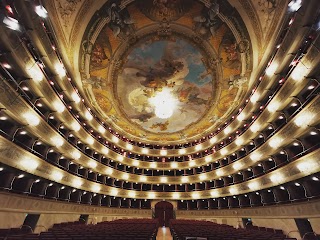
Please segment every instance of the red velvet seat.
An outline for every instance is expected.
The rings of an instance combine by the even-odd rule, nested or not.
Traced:
[[[284,240],[285,237],[281,230],[276,231],[270,228],[260,228],[253,226],[248,229],[236,229],[230,226],[223,224],[218,224],[211,222],[206,221],[188,220],[170,220],[170,227],[172,228],[174,235],[180,239],[184,239],[188,237],[202,237],[207,238],[211,240],[248,240]]]

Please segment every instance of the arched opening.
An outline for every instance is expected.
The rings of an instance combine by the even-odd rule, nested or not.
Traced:
[[[168,227],[170,219],[173,219],[173,206],[170,202],[164,201],[160,201],[162,202],[158,202],[155,206],[155,219],[156,217],[159,221],[160,226],[164,226]]]

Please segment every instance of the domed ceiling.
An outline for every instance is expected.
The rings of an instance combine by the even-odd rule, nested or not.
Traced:
[[[246,93],[252,62],[250,39],[244,23],[238,13],[227,1],[215,2],[210,3],[193,0],[164,0],[142,1],[119,5],[119,1],[110,1],[103,6],[97,19],[93,19],[82,42],[81,59],[82,82],[86,93],[96,109],[107,122],[112,122],[116,128],[138,138],[153,141],[174,141],[197,136],[211,130],[234,110],[242,96]]]
[[[83,27],[80,23],[85,17],[90,19],[81,40],[78,64],[81,77],[82,90],[91,103],[91,108],[109,125],[121,134],[135,140],[163,144],[183,142],[198,139],[203,135],[211,132],[229,117],[242,100],[247,91],[254,64],[254,47],[259,53],[258,60],[261,60],[267,45],[262,46],[262,42],[256,40],[271,40],[267,30],[263,35],[261,29],[270,30],[275,23],[276,7],[286,1],[260,1],[253,3],[249,1],[189,0],[154,0],[104,1],[60,0],[53,4],[64,24],[64,34],[71,39],[69,49],[74,49],[72,39]],[[69,60],[78,54],[69,52]],[[246,24],[242,18],[247,10]],[[78,12],[75,19],[73,12]],[[255,37],[253,44],[252,31]],[[69,27],[73,21],[73,28]]]

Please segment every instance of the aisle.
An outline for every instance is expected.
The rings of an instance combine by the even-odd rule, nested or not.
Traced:
[[[170,229],[167,227],[168,228],[160,227],[158,230],[156,240],[171,240],[173,239],[171,235]]]

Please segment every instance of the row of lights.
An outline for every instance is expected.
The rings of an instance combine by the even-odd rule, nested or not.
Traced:
[[[313,173],[315,168],[319,168],[319,164],[315,161],[308,160],[308,162],[302,162],[297,164],[296,166],[301,173],[305,173],[309,174]],[[38,167],[38,163],[33,159],[29,159],[25,158],[20,161],[20,165],[29,171],[34,170]],[[285,176],[280,173],[277,173],[270,176],[270,180],[274,183],[280,184],[284,181],[285,177]],[[72,183],[73,187],[78,188],[82,186],[84,181],[78,178],[73,178]],[[56,181],[61,181],[63,177],[62,173],[57,171],[53,171],[51,175]],[[255,181],[253,181],[248,184],[249,189],[254,190],[259,189],[259,184]],[[230,193],[234,194],[239,191],[234,187],[230,187],[229,190]],[[93,188],[96,189],[95,192],[100,191],[101,188],[98,189],[98,185],[94,185]],[[319,178],[315,177],[310,178],[314,181],[319,181]],[[215,190],[211,190],[212,195],[216,195],[217,191]],[[117,194],[115,194],[116,196],[118,193],[117,189],[113,189],[112,192]],[[23,178],[25,174],[21,174],[17,176],[19,177],[17,178]],[[295,182],[295,186],[300,186],[300,184]],[[38,178],[35,182],[37,183],[41,181]],[[0,171],[2,171],[5,169],[2,167],[0,167]],[[144,177],[146,176],[142,176],[140,177]]]
[[[293,11],[297,11],[301,6],[301,1],[291,1],[289,4],[289,8]],[[267,74],[271,74],[272,70],[271,68],[268,68]],[[159,153],[162,155],[166,155],[166,153],[162,152],[163,153]],[[254,97],[252,99],[253,102],[255,102]],[[197,150],[200,150],[200,147],[196,147],[198,146],[195,147],[199,149]],[[181,152],[184,152],[182,149]],[[275,68],[274,66],[273,68]]]
[[[27,68],[27,70],[34,80],[41,81],[44,77],[42,72],[40,68],[44,68],[42,64],[34,64]],[[9,17],[4,17],[3,22],[9,29],[21,31],[21,27],[19,23],[16,19]],[[59,62],[55,64],[55,69],[59,76],[62,78],[66,76],[66,71],[62,63]],[[36,6],[35,11],[40,17],[45,18],[49,15],[46,10],[43,6]],[[52,103],[57,112],[62,113],[65,109],[64,105],[61,101],[57,101]],[[35,126],[39,123],[37,117],[36,119],[35,115],[28,114],[27,118],[31,120],[30,125]],[[73,92],[72,95],[73,100],[78,104],[81,100],[77,92]],[[85,114],[86,119],[90,121],[93,117],[88,110]],[[81,126],[77,123],[74,123],[74,131],[79,131]],[[12,67],[9,64],[5,63],[2,66],[9,69]],[[100,124],[99,128],[100,132],[104,133],[105,129]],[[9,9],[11,14],[14,14],[10,6],[11,5],[7,5],[7,9]],[[114,136],[113,140],[118,143],[119,139]],[[53,86],[54,83],[51,80],[50,82]]]
[[[272,113],[276,111],[279,107],[281,102],[277,101],[273,101],[268,105],[268,109],[270,113]],[[278,65],[275,61],[274,63],[268,65],[266,72],[267,75],[273,75],[277,69]],[[299,69],[298,73],[293,72],[293,74],[292,78],[295,80],[301,80],[301,78],[305,75],[300,73],[302,72]],[[296,121],[297,125],[299,124],[302,126],[308,125],[308,122],[312,116],[308,116],[306,122],[300,121],[299,119]],[[257,124],[253,124],[249,129],[253,132],[257,132],[259,129],[259,125]],[[259,99],[259,95],[255,92],[252,96],[250,100],[252,101],[250,102],[255,102]],[[292,1],[289,5],[291,4],[296,5],[294,6],[299,5],[298,10],[301,6],[301,0],[298,4],[296,1]],[[245,117],[242,111],[241,113],[237,118],[242,121]],[[224,129],[225,134],[228,134],[231,130],[230,126]],[[201,150],[202,148],[201,144],[195,146],[196,151],[197,150]],[[180,149],[179,152],[181,153],[185,153],[185,149]],[[216,142],[215,141],[215,138],[211,139],[212,143]],[[314,86],[311,86],[307,88],[310,89],[314,88]],[[236,145],[241,145],[240,140],[238,140],[238,144]],[[297,123],[299,122],[299,121],[302,123]]]
[[[270,147],[274,148],[278,148],[279,147],[283,140],[281,137],[276,137],[276,136],[271,139],[269,143]],[[304,124],[308,124],[310,119],[313,119],[311,118],[305,117],[305,115],[301,116],[303,117],[298,117],[295,121],[298,126],[302,128],[302,123]],[[259,161],[261,158],[262,154],[258,152],[253,152],[250,156],[251,160],[255,161]],[[237,171],[244,167],[240,162],[235,162],[233,166],[233,167]],[[89,167],[93,169],[97,167],[97,162],[93,160],[92,160],[87,163]],[[203,181],[204,180],[208,179],[208,176],[209,177],[207,173],[203,174],[199,174],[199,180]],[[219,176],[223,176],[225,172],[221,169],[217,169],[219,170],[216,170],[216,175]],[[74,153],[73,151],[73,156],[75,159],[79,159],[81,155],[79,152],[75,151]],[[23,115],[28,119],[30,117],[29,122],[35,123],[34,116],[31,117],[27,114]],[[108,167],[106,170],[106,174],[110,175],[113,173],[113,169]],[[184,183],[189,182],[188,177],[181,177],[181,181]],[[122,179],[127,180],[128,180],[129,176],[126,172],[124,175],[123,173]],[[160,179],[162,183],[165,183],[169,180],[165,177],[163,177]],[[177,163],[175,162],[171,162],[171,167],[175,168],[177,167]],[[147,181],[147,177],[141,177],[140,181],[144,182]],[[156,168],[156,163],[152,162],[150,167],[152,168]],[[132,165],[139,165],[139,161],[134,161],[136,162]],[[194,161],[190,161],[190,163],[194,163],[192,166],[196,166]],[[206,160],[210,160],[207,155]],[[22,134],[26,133],[24,131],[20,133]],[[124,159],[117,159],[121,161]],[[28,166],[32,168],[33,165]],[[317,133],[313,132],[311,133],[315,134]],[[57,139],[53,139],[54,142]],[[301,124],[301,120],[303,120],[303,121]],[[123,156],[119,155],[120,156],[123,158]]]
[[[269,108],[270,112],[274,112],[276,107],[275,106],[275,105],[279,105],[279,102],[275,102],[269,106]],[[253,124],[250,129],[251,129],[252,132],[254,132],[258,131],[259,126],[257,125],[259,124]],[[162,156],[166,156],[167,155],[167,151],[165,150],[161,150],[160,153]],[[198,150],[199,150],[203,147],[201,145],[197,145],[196,148]],[[185,149],[180,149],[179,152],[181,153],[185,153]],[[148,153],[148,149],[143,149],[143,151],[144,153]],[[237,145],[240,144],[238,138],[237,140]],[[227,130],[231,127],[228,128],[224,130]],[[212,140],[214,140],[213,138],[211,141],[213,142]],[[240,114],[239,116],[241,116]],[[130,146],[132,146],[131,144]]]
[[[273,141],[270,141],[269,145],[274,148],[277,148],[277,145],[281,143],[282,139],[280,138],[275,138],[277,139],[273,139]],[[252,153],[251,158],[252,160],[257,161],[258,161],[261,155],[257,151],[256,153]],[[97,165],[98,164],[94,161],[90,161],[88,164],[91,168],[95,168]],[[237,162],[234,164],[234,168],[235,170],[239,170],[242,166],[239,162]],[[309,122],[308,121],[306,122],[305,119],[310,119],[308,118],[303,117],[299,118],[296,118],[299,120],[296,120],[299,124],[300,120],[298,119],[302,119],[304,120],[303,122],[304,124]],[[106,172],[109,174],[112,173],[113,170],[110,168],[108,168]],[[80,153],[76,152],[74,158],[78,158],[80,157]],[[200,180],[202,180],[206,179],[206,176],[204,175],[200,175]],[[172,162],[172,167],[176,167],[176,162]],[[218,177],[220,175],[221,177],[221,171],[218,170],[217,173]],[[315,134],[317,133],[313,132],[311,133]],[[25,132],[21,132],[21,134],[23,133]],[[133,165],[137,165],[139,164],[135,164]],[[154,167],[156,166],[152,166],[150,167]],[[135,162],[139,163],[138,161]],[[126,179],[126,177],[123,178]],[[165,182],[165,180],[162,181]],[[300,124],[299,126],[301,126]],[[154,162],[153,164],[155,164]]]
[[[17,28],[15,27],[19,24],[17,20],[12,18],[5,18],[3,22],[10,28],[14,30],[19,30],[20,28],[21,27]],[[40,17],[45,18],[48,16],[46,9],[42,6],[36,6],[35,11]],[[289,4],[289,8],[293,11],[297,11],[301,6],[301,1],[291,1]],[[67,74],[66,73],[65,69],[61,63],[57,64],[56,65],[56,70],[59,75],[59,76],[63,77]],[[79,103],[80,99],[80,98],[77,93],[74,93],[74,100]],[[251,101],[254,102],[258,99],[258,96],[259,95],[255,94],[251,97]],[[167,155],[167,151],[165,150],[161,150],[160,153],[161,156],[165,156]],[[132,151],[133,147],[131,144],[127,144],[128,149]],[[225,132],[226,134],[231,131],[231,129],[226,127]],[[199,145],[197,145],[195,150],[200,150],[203,148]],[[267,69],[267,74],[271,74],[270,65]],[[116,142],[120,141],[119,140],[115,135],[113,140]],[[92,120],[92,116],[89,112],[87,118]],[[185,149],[181,149],[181,152],[179,149],[179,153],[183,154]],[[148,149],[141,150],[145,153],[148,153]],[[63,107],[59,106],[61,107],[56,107],[62,111]],[[275,68],[277,67],[275,67],[271,68]],[[101,128],[103,128],[102,125]]]
[[[30,120],[30,124],[34,126],[35,126],[38,124],[38,120],[35,116],[35,115],[28,114],[27,118]],[[59,112],[61,112],[64,110],[64,106],[61,102],[60,107],[58,106],[56,107]],[[60,66],[60,68],[57,68],[61,74],[62,75],[66,74],[65,73],[65,69]],[[161,156],[165,156],[167,155],[167,151],[165,150],[161,150],[160,153]],[[202,148],[201,145],[197,145],[195,149],[200,150]],[[89,142],[89,144],[93,144],[93,138],[91,138]],[[60,138],[57,144],[59,146],[61,146],[61,140]],[[89,115],[92,117],[92,116],[88,111],[87,114],[87,118],[90,118]],[[147,153],[148,149],[143,149],[144,153]],[[186,150],[184,149],[180,149],[181,152],[183,152]],[[227,150],[223,149],[222,154]],[[122,160],[122,156],[118,156],[120,157],[118,158]],[[191,161],[190,165],[192,166],[193,164]],[[78,126],[78,130],[80,127],[81,126]],[[114,136],[117,140],[118,138]],[[56,137],[55,140],[57,139]],[[139,164],[134,164],[137,165]],[[114,138],[113,140],[115,140]],[[130,146],[132,146],[131,144]],[[208,159],[207,157],[206,159]]]
[[[31,117],[29,116],[31,120],[31,124],[32,122],[34,126],[35,125],[37,124],[37,120],[33,117]],[[161,152],[161,155],[166,155],[166,150],[161,150],[160,154]],[[64,72],[61,70],[62,69],[61,67],[59,73],[60,72]]]
[[[310,158],[296,163],[296,168],[302,173],[306,175],[310,175],[318,170],[320,166],[316,159]],[[29,172],[34,172],[38,167],[40,163],[36,159],[28,158],[24,158],[18,163],[21,167]],[[280,170],[276,172],[271,174],[269,178],[272,183],[279,185],[285,183],[286,177]],[[246,187],[252,191],[259,190],[262,185],[260,184],[259,180],[250,180]],[[62,171],[53,170],[50,176],[54,181],[59,182],[63,179],[64,175]],[[78,177],[74,177],[71,183],[72,187],[79,188],[83,185],[84,181]],[[101,192],[101,188],[99,184],[94,183],[91,187],[91,191],[97,193]],[[236,186],[228,187],[229,193],[233,195],[238,194],[239,190]],[[196,191],[192,193],[192,198],[196,199],[203,198],[203,196],[200,191]],[[219,190],[211,190],[210,193],[211,197],[216,197],[220,195]],[[119,192],[119,190],[113,187],[110,191],[110,195],[117,196]],[[156,194],[155,192],[148,193],[148,198],[155,198]],[[184,176],[181,179],[182,182],[188,182],[188,177]],[[165,183],[169,180],[165,177],[161,177],[161,182]],[[132,194],[136,194],[139,192],[133,191],[128,192],[129,197],[132,197]],[[146,176],[140,176],[140,180],[143,182],[147,180]],[[175,200],[178,193],[173,193],[172,196]],[[128,180],[129,178],[129,174],[125,174],[127,175],[122,177]],[[315,178],[312,180],[316,181],[319,180]],[[0,169],[3,170],[3,168]]]

